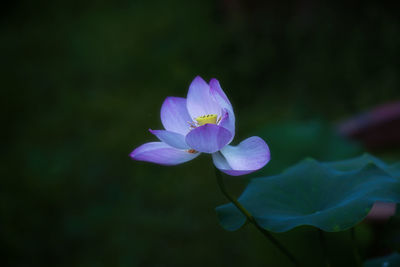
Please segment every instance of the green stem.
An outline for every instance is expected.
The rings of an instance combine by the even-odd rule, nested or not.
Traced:
[[[319,234],[319,238],[322,250],[322,253],[325,264],[325,266],[330,267],[331,265],[328,255],[328,252],[327,245],[324,233],[321,229],[318,229]]]
[[[298,262],[294,256],[275,238],[266,230],[261,227],[250,213],[233,197],[229,194],[225,187],[221,173],[215,167],[216,179],[217,177],[217,182],[221,191],[229,201],[231,201],[240,211],[245,217],[246,215],[247,220],[251,223],[267,238],[284,254],[285,254],[294,265],[295,266],[300,266]]]
[[[352,227],[350,230],[351,238],[352,242],[353,252],[356,263],[358,267],[361,267],[362,265],[361,256],[360,256],[357,244],[355,232],[355,227]]]

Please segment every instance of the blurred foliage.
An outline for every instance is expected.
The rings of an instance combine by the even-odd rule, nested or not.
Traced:
[[[370,260],[363,265],[366,267],[373,267],[392,266],[399,266],[400,264],[400,255],[397,253],[395,253],[388,256],[383,257],[371,260]]]
[[[287,266],[288,262],[277,250],[250,228],[234,233],[225,232],[217,223],[214,207],[226,201],[217,190],[210,161],[206,155],[184,165],[170,168],[131,161],[128,156],[132,149],[146,141],[155,140],[146,129],[161,127],[159,112],[163,99],[168,95],[185,96],[190,81],[197,75],[218,78],[233,103],[237,117],[238,134],[235,142],[275,122],[286,120],[319,119],[330,122],[339,120],[358,112],[399,97],[399,59],[400,30],[397,9],[387,3],[370,1],[324,3],[315,1],[302,1],[289,3],[253,1],[65,1],[19,1],[4,1],[0,13],[2,93],[1,103],[3,152],[0,167],[2,185],[0,189],[0,246],[6,266],[221,266],[261,266],[267,263],[277,266]],[[277,236],[309,266],[318,265],[318,238],[311,229],[300,229]],[[349,256],[345,242],[347,235],[330,238],[332,252],[344,267]],[[368,245],[368,228],[364,228],[363,245]],[[239,184],[238,180],[231,180],[233,188]]]
[[[270,124],[256,134],[266,140],[271,151],[271,160],[268,164],[268,168],[263,168],[256,176],[264,176],[274,174],[278,174],[287,168],[307,157],[311,157],[323,161],[331,161],[349,158],[359,155],[363,150],[361,146],[338,135],[334,127],[328,123],[323,121],[286,121],[278,123]]]

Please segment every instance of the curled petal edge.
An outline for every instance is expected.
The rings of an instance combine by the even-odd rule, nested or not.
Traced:
[[[237,146],[231,146],[229,145],[225,147],[220,151],[212,155],[214,164],[219,170],[229,175],[234,176],[238,176],[248,174],[258,170],[264,167],[270,160],[270,151],[268,146],[262,138],[254,136],[246,139]]]

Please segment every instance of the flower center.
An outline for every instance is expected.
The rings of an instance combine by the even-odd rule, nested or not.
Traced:
[[[199,126],[201,126],[208,123],[209,124],[216,124],[218,115],[214,114],[210,114],[208,115],[200,116],[194,119],[197,121],[197,122]]]

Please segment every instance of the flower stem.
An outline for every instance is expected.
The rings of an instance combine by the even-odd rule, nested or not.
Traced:
[[[328,251],[325,237],[324,232],[320,229],[318,229],[320,242],[322,250],[322,254],[325,264],[326,267],[330,267],[331,265],[328,255]]]
[[[357,245],[356,237],[355,232],[355,227],[352,227],[350,230],[351,238],[352,242],[353,252],[356,262],[357,265],[355,266],[361,267],[362,265],[361,257],[359,253],[359,251]]]
[[[284,254],[285,254],[294,265],[295,266],[300,266],[298,262],[292,253],[291,253],[275,238],[266,230],[259,225],[251,214],[232,196],[229,194],[225,187],[221,173],[215,167],[215,172],[217,180],[217,182],[221,191],[229,201],[231,201],[247,219],[252,224],[268,239]]]

